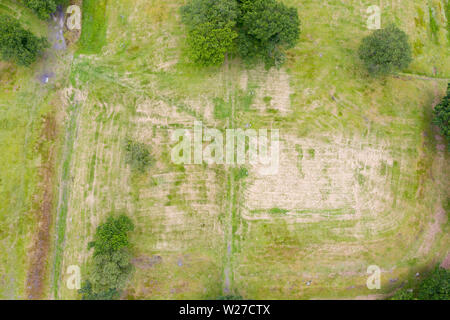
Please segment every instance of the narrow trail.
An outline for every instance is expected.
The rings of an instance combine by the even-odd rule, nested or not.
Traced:
[[[447,78],[433,77],[421,75],[408,73],[399,73],[393,76],[400,79],[411,80],[416,79],[430,81],[445,81],[450,82],[450,78]]]

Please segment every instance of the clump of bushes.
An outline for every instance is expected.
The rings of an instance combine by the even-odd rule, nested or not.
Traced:
[[[394,25],[390,25],[383,29],[376,30],[370,35],[363,39],[359,49],[359,56],[360,58],[371,75],[385,75],[406,68],[412,61],[412,54],[410,45],[408,41],[408,35]]]
[[[40,38],[36,36],[31,32],[23,28],[18,20],[12,17],[5,15],[0,15],[0,56],[2,60],[10,61],[22,66],[29,66],[36,61],[44,49],[48,47],[48,42],[44,37]]]
[[[192,0],[181,9],[182,19],[187,28],[187,41],[189,48],[188,53],[192,60],[201,65],[219,65],[223,63],[227,54],[236,54],[248,61],[263,60],[267,67],[280,65],[284,62],[285,50],[293,47],[298,40],[300,33],[300,21],[296,10],[274,0]]]
[[[447,93],[441,102],[441,103],[436,106],[434,110],[434,118],[433,122],[438,126],[440,130],[442,135],[446,138],[450,148],[450,82],[447,88]]]
[[[132,169],[143,174],[147,168],[151,165],[152,161],[151,155],[147,145],[129,140],[128,138],[125,144],[126,156],[126,163],[130,165]]]
[[[130,244],[128,236],[129,232],[134,231],[134,224],[126,215],[122,214],[117,217],[110,216],[105,223],[98,226],[93,241],[89,243],[88,248],[94,248],[92,268],[90,270],[89,277],[83,284],[79,292],[84,300],[110,300],[119,298],[133,269],[131,262]]]
[[[440,267],[436,266],[434,270],[420,283],[416,289],[408,288],[404,288],[399,290],[392,298],[394,300],[450,300],[450,271]]]

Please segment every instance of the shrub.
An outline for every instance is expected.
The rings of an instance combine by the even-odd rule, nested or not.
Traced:
[[[400,70],[407,67],[411,63],[412,59],[411,47],[408,42],[408,36],[394,25],[387,26],[387,28],[376,30],[370,35],[362,40],[359,50],[359,56],[365,65],[370,74],[375,75],[385,75],[397,70]]]
[[[150,166],[152,161],[148,147],[144,144],[131,141],[127,139],[125,148],[126,150],[126,162],[130,165],[132,169],[142,173],[146,170],[148,166]]]
[[[34,62],[35,62],[43,50],[48,46],[48,41],[44,38],[39,38],[29,31],[24,29],[17,19],[4,15],[0,15],[0,58],[7,61],[11,61],[23,66],[29,66]]]
[[[434,118],[433,122],[439,127],[442,134],[447,140],[450,148],[450,82],[447,88],[447,93],[441,102],[441,103],[436,106],[434,110]]]

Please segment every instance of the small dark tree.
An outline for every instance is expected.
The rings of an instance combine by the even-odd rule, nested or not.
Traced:
[[[23,66],[28,66],[35,62],[43,50],[49,45],[45,38],[39,38],[29,31],[24,29],[20,24],[18,20],[9,16],[4,15],[0,15],[0,56],[2,60],[11,61]]]
[[[274,0],[242,0],[240,5],[241,13],[239,20],[238,25],[240,31],[238,45],[240,55],[244,58],[250,58],[261,57],[265,62],[267,67],[281,65],[284,61],[285,56],[284,50],[294,47],[298,40],[300,35],[300,22],[296,8],[290,8],[285,5]]]
[[[434,110],[434,118],[433,122],[440,128],[442,135],[446,138],[448,142],[450,148],[450,82],[447,88],[447,93],[441,102],[441,103],[436,106]]]
[[[370,35],[363,39],[359,51],[359,56],[363,62],[370,74],[375,75],[385,75],[398,70],[406,68],[412,61],[412,57],[411,48],[408,41],[408,36],[394,25],[391,25],[383,29],[376,30]]]
[[[233,41],[238,36],[234,29],[236,22],[238,11],[236,0],[224,0],[220,1],[212,0],[193,0],[181,8],[182,19],[187,28],[188,33],[187,40],[189,48],[189,55],[193,61],[201,65],[218,65],[224,62],[225,55],[233,50],[234,45]]]

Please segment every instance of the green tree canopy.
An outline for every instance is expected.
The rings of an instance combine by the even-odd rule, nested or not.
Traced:
[[[45,20],[50,18],[50,15],[56,11],[58,4],[60,4],[65,0],[24,0],[26,6],[33,10],[37,15],[40,19]]]
[[[49,45],[45,38],[40,38],[36,36],[31,32],[23,28],[17,19],[11,17],[6,15],[0,15],[0,55],[1,59],[17,63],[19,65],[28,66],[35,62],[43,50]]]
[[[383,29],[376,30],[370,35],[363,39],[359,49],[359,56],[363,62],[370,74],[375,75],[385,75],[395,71],[406,68],[412,61],[412,57],[411,48],[408,41],[408,35],[394,25],[390,25]]]
[[[440,128],[442,135],[446,138],[448,142],[450,148],[450,82],[447,88],[447,94],[443,99],[440,104],[437,105],[434,110],[434,123]]]
[[[290,8],[285,5],[274,0],[242,0],[240,7],[241,14],[238,22],[239,34],[238,48],[242,57],[247,58],[262,57],[268,66],[279,65],[284,61],[284,50],[294,47],[300,36],[300,22],[296,8]]]
[[[186,26],[188,31],[187,40],[189,47],[189,55],[193,61],[201,65],[217,65],[223,63],[227,53],[233,51],[233,40],[238,36],[234,29],[238,13],[237,2],[234,0],[224,0],[220,1],[212,0],[193,0],[181,9],[182,19]]]
[[[189,48],[189,56],[197,63],[203,65],[217,65],[223,63],[226,54],[236,52],[245,59],[250,60],[257,58],[262,58],[268,66],[279,65],[284,61],[284,51],[294,46],[300,35],[300,23],[296,9],[288,7],[274,0],[224,0],[220,1],[212,0],[192,0],[181,9],[182,19],[188,30],[187,41]]]
[[[126,215],[122,214],[117,217],[109,217],[106,222],[97,227],[96,232],[94,237],[94,241],[90,242],[88,248],[94,248],[93,261],[90,272],[89,278],[84,282],[82,287],[79,291],[83,299],[92,300],[98,300],[115,299],[119,297],[121,290],[123,290],[129,277],[133,270],[133,266],[131,263],[130,245],[128,237],[128,233],[134,230],[134,226],[132,222]]]
[[[233,41],[237,37],[237,33],[232,28],[232,23],[230,23],[221,28],[219,28],[208,22],[199,25],[194,29],[191,30],[188,35],[188,42],[190,46],[189,55],[192,60],[198,64],[207,66],[210,65],[219,65],[224,62],[225,56],[228,52],[232,51],[234,45]]]
[[[89,243],[89,248],[94,248],[94,256],[102,254],[111,254],[120,249],[129,246],[128,237],[128,232],[133,231],[134,227],[132,222],[127,216],[122,214],[116,218],[112,217],[109,217],[106,222],[98,226],[94,237],[94,241]]]

